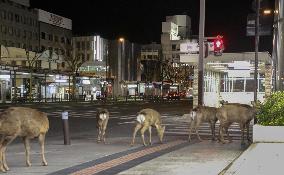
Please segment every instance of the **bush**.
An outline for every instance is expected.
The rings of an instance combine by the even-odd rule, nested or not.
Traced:
[[[260,124],[266,126],[284,126],[284,92],[279,92],[281,91],[273,93],[270,97],[269,96],[266,100],[261,106],[260,111],[257,115],[256,117],[257,117],[258,124]]]

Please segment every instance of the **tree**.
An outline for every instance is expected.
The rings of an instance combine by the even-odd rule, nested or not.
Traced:
[[[28,68],[30,73],[29,86],[29,101],[32,101],[32,88],[33,76],[34,68],[35,64],[42,55],[45,52],[39,53],[32,52],[27,49],[25,49],[26,53],[26,56],[28,64]]]
[[[76,87],[76,76],[78,73],[78,71],[81,66],[84,62],[84,60],[81,55],[77,54],[79,55],[71,56],[73,55],[67,56],[66,55],[65,60],[68,65],[69,71],[69,76],[73,77],[72,78],[72,89],[71,93],[72,91],[71,97],[72,95],[72,99],[74,99]]]

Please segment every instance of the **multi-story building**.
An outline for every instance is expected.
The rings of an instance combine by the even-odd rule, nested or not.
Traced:
[[[44,80],[44,69],[47,69],[47,72],[63,70],[66,66],[63,58],[71,56],[72,22],[71,20],[39,9],[34,9],[29,7],[29,0],[0,0],[0,50],[1,75],[4,74],[5,79],[1,83],[3,86],[3,83],[12,97],[14,89],[21,89],[20,95],[25,94],[30,90],[29,85],[32,75],[32,90],[37,89],[34,93],[41,94],[43,89],[48,92],[43,93],[45,97],[51,97],[57,93],[59,88],[52,86],[45,86],[41,85],[41,82],[46,81],[57,84],[57,82],[49,77]],[[9,73],[13,67],[13,74]],[[63,85],[61,78],[60,81],[60,85]],[[30,64],[31,58],[34,63]],[[31,65],[34,69],[29,69]],[[34,72],[29,74],[29,72]]]
[[[80,76],[86,77],[79,82],[83,88],[83,93],[92,95],[96,94],[98,97],[102,92],[106,90],[106,84],[107,62],[108,44],[108,40],[97,35],[95,36],[78,36],[72,38],[73,46],[73,56],[81,58],[83,63],[79,69]],[[90,79],[86,86],[86,79]]]
[[[39,44],[39,25],[37,11],[34,9],[29,8],[29,1],[19,4],[15,2],[8,0],[1,0],[0,3],[0,44],[9,47],[14,47],[27,49],[31,51],[37,51]]]
[[[47,60],[57,63],[57,69],[61,70],[65,68],[64,56],[65,57],[71,57],[72,45],[71,47],[72,33],[72,20],[52,13],[50,13],[40,9],[37,9],[38,15],[39,27],[38,29],[40,37],[39,40],[39,44],[38,42],[40,49],[41,52],[47,50],[51,51],[57,55],[61,55],[62,60]]]
[[[140,69],[140,55],[141,49],[140,45],[133,43],[130,42],[121,38],[118,40],[113,40],[109,42],[109,51],[108,62],[109,70],[107,76],[108,79],[112,82],[113,86],[113,95],[118,96],[124,96],[131,93],[136,90],[137,87],[130,89],[126,86],[130,82],[134,82],[140,81],[141,74]]]
[[[150,44],[142,45],[141,48],[141,63],[143,67],[142,70],[141,77],[141,81],[151,81],[149,82],[156,81],[160,81],[161,79],[160,75],[161,71],[161,66],[162,52],[161,45],[156,43],[152,43]]]
[[[179,54],[177,53],[179,50],[179,45],[183,40],[188,39],[189,39],[190,35],[191,27],[191,20],[189,16],[185,15],[176,15],[174,16],[167,16],[166,18],[166,22],[162,22],[162,26],[161,43],[162,47],[163,61],[167,61],[171,62],[178,63],[180,58]]]

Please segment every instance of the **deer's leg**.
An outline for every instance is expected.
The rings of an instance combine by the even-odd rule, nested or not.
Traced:
[[[149,131],[149,141],[150,145],[152,145],[152,141],[151,132],[152,127],[150,125],[148,129]]]
[[[7,165],[5,153],[6,149],[8,144],[12,142],[16,137],[16,135],[12,136],[2,136],[1,141],[0,156],[1,157],[0,162],[0,170],[3,172],[5,172],[9,170],[9,167]]]
[[[244,127],[245,124],[240,123],[241,135],[241,145],[244,145],[244,129],[245,125]]]
[[[212,140],[213,142],[215,139],[215,122],[211,121],[209,123],[211,128]]]
[[[0,145],[0,171],[2,172],[6,172],[6,169],[4,167],[4,161],[5,157],[4,159],[5,155],[3,155],[4,149],[3,151],[3,147],[4,135],[1,136]]]
[[[189,129],[188,141],[190,142],[191,141],[191,137],[192,129],[194,128],[195,122],[196,121],[192,120],[191,121]]]
[[[226,132],[228,141],[231,142],[232,142],[232,139],[229,134],[229,126],[232,124],[230,123],[228,124],[224,127],[224,131]]]
[[[145,125],[143,125],[143,126],[140,132],[141,132],[141,136],[142,140],[144,146],[148,146],[147,145],[145,142],[144,134],[145,132],[149,127],[149,125],[147,124]]]
[[[9,171],[9,168],[6,161],[6,148],[8,147],[5,147],[3,151],[3,166],[6,171]]]
[[[23,139],[25,147],[26,160],[26,164],[29,168],[31,166],[30,159],[30,149],[29,138],[25,137],[23,137]]]
[[[39,140],[39,142],[41,149],[42,165],[44,166],[47,166],[47,162],[45,158],[45,133],[41,133],[38,138]]]
[[[103,126],[102,133],[102,139],[105,145],[105,142],[106,144],[105,134],[107,126],[107,121],[105,121]]]
[[[97,142],[99,143],[101,140],[101,125],[99,125],[98,128],[98,133]]]
[[[134,130],[132,139],[131,146],[133,146],[135,142],[135,139],[137,131],[143,126],[139,123],[138,122]]]
[[[220,140],[223,144],[226,143],[227,143],[224,139],[223,132],[225,128],[223,125],[224,125],[224,124],[220,122],[219,131],[219,136]]]
[[[247,138],[248,142],[251,142],[250,135],[249,134],[250,122],[249,120],[246,124]]]
[[[197,121],[195,127],[196,134],[199,141],[203,141],[202,140],[200,137],[198,130],[201,123],[201,119],[198,119],[197,117]]]

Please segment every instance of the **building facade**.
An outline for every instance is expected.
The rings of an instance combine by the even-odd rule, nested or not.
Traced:
[[[113,94],[116,96],[124,96],[128,94],[127,84],[130,82],[136,82],[141,80],[140,57],[141,48],[140,45],[133,43],[123,39],[119,39],[121,40],[113,40],[109,42],[109,47],[108,64],[109,70],[106,78],[113,82]]]
[[[284,88],[284,25],[283,21],[284,13],[284,1],[282,0],[276,0],[275,3],[275,8],[274,25],[273,44],[273,51],[272,56],[274,64],[276,69],[275,68],[274,74],[276,74],[275,81],[274,83],[276,87],[276,90],[283,90]]]
[[[27,49],[31,51],[37,51],[39,48],[39,25],[37,11],[29,8],[28,3],[19,4],[9,0],[1,0],[0,3],[0,44],[9,47],[15,47],[20,48]]]
[[[149,82],[157,81],[161,81],[161,68],[162,52],[161,45],[156,43],[152,43],[150,44],[142,45],[141,48],[141,62],[142,70],[141,77],[141,81],[151,81]]]
[[[66,57],[71,57],[72,53],[72,48],[71,44],[72,36],[72,20],[52,13],[50,13],[40,9],[37,9],[39,26],[38,28],[39,34],[39,44],[40,52],[46,51],[47,50],[58,55],[62,55],[61,59],[56,60],[52,59],[47,60],[50,62],[57,63],[57,69],[60,70],[64,70],[67,66],[64,61],[65,56]]]
[[[108,84],[106,80],[107,69],[108,45],[108,40],[101,37],[97,35],[93,36],[78,36],[72,38],[73,46],[73,56],[81,58],[83,63],[79,69],[79,73],[83,78],[79,81],[79,85],[83,88],[83,92],[87,95],[92,95],[97,97],[102,96],[107,92],[105,91],[111,91],[107,89],[112,84]]]
[[[161,43],[162,47],[163,61],[167,61],[177,63],[179,62],[179,54],[176,53],[179,52],[179,43],[180,43],[184,40],[189,39],[191,31],[191,20],[189,16],[185,15],[175,15],[173,16],[167,16],[166,18],[166,22],[162,22],[162,26]]]

